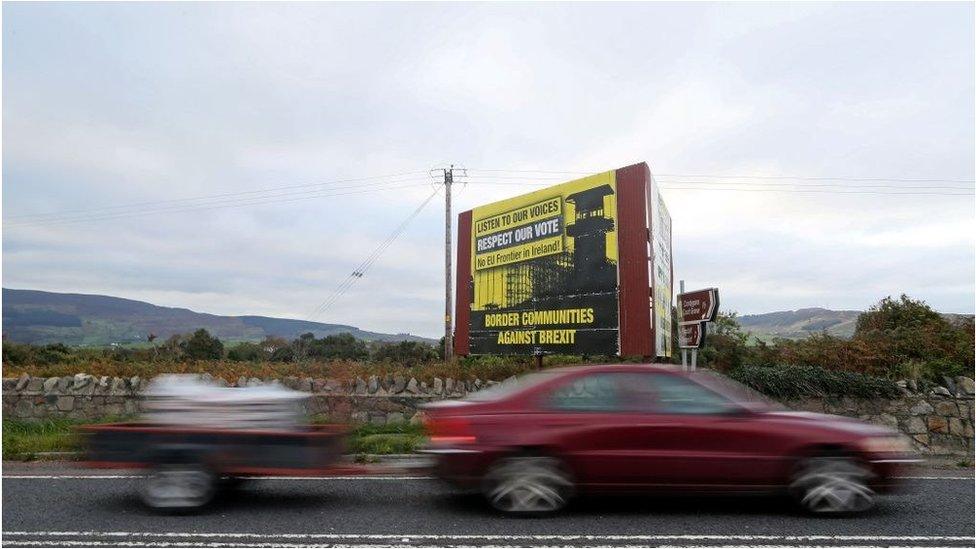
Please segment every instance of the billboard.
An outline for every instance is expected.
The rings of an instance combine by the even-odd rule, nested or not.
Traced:
[[[653,323],[655,336],[655,354],[659,357],[671,357],[673,353],[671,333],[673,328],[672,324],[671,305],[673,301],[672,264],[672,227],[670,213],[661,195],[656,180],[651,176],[647,211],[649,216],[648,225],[651,229],[651,266]]]
[[[666,206],[654,187],[648,166],[643,163],[599,173],[459,213],[458,260],[455,347],[457,354],[574,354],[666,357],[671,355],[671,225]]]
[[[615,172],[610,171],[472,209],[471,254],[473,285],[470,320],[470,348],[472,354],[509,354],[556,353],[615,354],[618,349],[616,205]]]

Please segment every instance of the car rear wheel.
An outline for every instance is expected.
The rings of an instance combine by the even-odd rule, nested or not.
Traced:
[[[875,505],[875,492],[867,485],[871,475],[869,471],[852,459],[845,457],[818,457],[804,460],[797,469],[790,486],[790,491],[796,502],[806,511],[815,514],[848,514],[866,511]]]
[[[541,515],[556,512],[565,506],[573,492],[573,483],[570,476],[557,459],[547,457],[527,456],[506,459],[502,460],[491,469],[485,479],[484,493],[489,502],[495,509],[507,513],[521,515]]]
[[[164,464],[156,467],[145,477],[140,493],[143,502],[148,506],[155,509],[178,511],[192,510],[204,506],[214,497],[218,477],[211,471],[200,464]]]

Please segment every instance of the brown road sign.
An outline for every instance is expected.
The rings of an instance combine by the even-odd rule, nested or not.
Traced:
[[[713,321],[718,311],[719,303],[718,288],[709,288],[700,290],[678,294],[677,298],[679,318],[679,324],[694,324],[705,322]]]
[[[683,349],[695,349],[699,348],[703,345],[705,332],[705,323],[697,323],[693,324],[684,324],[679,326],[679,347]]]

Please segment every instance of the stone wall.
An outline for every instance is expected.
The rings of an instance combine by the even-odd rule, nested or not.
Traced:
[[[785,403],[793,409],[842,415],[896,428],[910,437],[920,452],[933,454],[962,453],[973,455],[974,415],[973,382],[967,378],[957,378],[951,391],[942,386],[922,394],[906,385],[898,399],[810,399]],[[466,381],[436,378],[429,383],[401,376],[373,377],[343,382],[332,380],[288,377],[280,380],[241,378],[232,384],[204,373],[203,378],[223,386],[252,386],[269,383],[311,393],[306,405],[308,413],[327,416],[334,420],[381,424],[414,419],[419,405],[434,400],[464,397],[467,393],[497,384],[493,381]],[[3,418],[36,419],[60,417],[84,420],[136,414],[140,411],[140,393],[148,382],[137,377],[127,378],[94,377],[84,374],[59,378],[20,377],[3,379]]]

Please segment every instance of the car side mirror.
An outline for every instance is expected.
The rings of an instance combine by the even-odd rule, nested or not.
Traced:
[[[740,418],[752,416],[753,414],[751,410],[745,407],[737,405],[730,404],[725,412],[724,411],[721,415],[729,417],[740,417]]]

